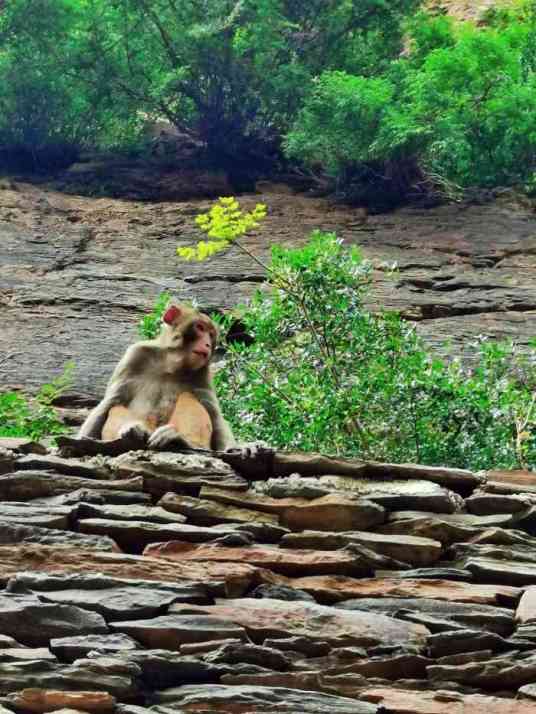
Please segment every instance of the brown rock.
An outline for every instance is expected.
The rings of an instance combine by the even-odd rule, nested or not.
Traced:
[[[361,695],[362,699],[383,706],[388,714],[469,714],[529,714],[533,714],[533,705],[529,702],[525,702],[476,694],[465,695],[452,691],[415,691],[403,689],[388,688],[375,688],[366,690]]]
[[[331,543],[331,547],[342,547],[353,544],[361,545],[373,551],[401,562],[419,566],[431,565],[441,557],[442,549],[440,542],[431,539],[409,536],[370,533],[363,531],[354,531],[336,534],[325,533],[316,531],[305,531],[301,533],[293,533],[284,536],[281,541],[281,547],[287,548],[322,548],[325,541]]]
[[[225,595],[231,597],[238,597],[248,590],[263,582],[273,582],[277,577],[246,564],[208,563],[184,562],[179,571],[175,563],[161,559],[115,553],[99,552],[75,548],[58,548],[51,546],[26,545],[21,546],[0,547],[0,582],[6,583],[11,577],[24,570],[49,573],[93,573],[109,575],[115,578],[141,579],[174,583],[189,580],[203,582],[213,595]]]
[[[315,499],[297,498],[275,498],[250,490],[240,494],[219,489],[204,487],[200,495],[219,502],[237,506],[242,505],[255,510],[279,515],[280,524],[293,530],[300,530],[308,528],[322,528],[322,524],[328,525],[330,531],[365,529],[383,522],[386,513],[382,507],[367,500],[340,494],[330,494]]]
[[[143,491],[143,481],[141,477],[111,481],[104,481],[64,475],[46,471],[22,471],[0,476],[0,500],[15,501],[24,501],[42,497],[54,496],[84,488],[93,490],[108,489],[127,491]]]
[[[526,496],[507,495],[503,495],[479,491],[474,493],[471,497],[465,499],[465,503],[467,508],[470,513],[478,515],[493,515],[505,513],[516,513],[524,510],[532,504],[530,498]]]
[[[267,523],[275,525],[279,524],[279,519],[276,515],[234,506],[229,506],[207,499],[191,497],[168,492],[158,501],[158,505],[171,512],[182,514],[195,524],[205,526],[209,526],[221,523]],[[237,498],[239,504],[241,499]],[[236,493],[231,491],[228,493]]]
[[[506,494],[516,495],[520,493],[532,493],[536,494],[536,473],[532,471],[517,470],[505,471],[507,470],[487,471],[487,481],[484,490],[491,493]]]
[[[244,598],[231,600],[218,600],[216,605],[208,607],[192,606],[188,608],[188,612],[196,612],[208,614],[229,620],[246,627],[251,638],[256,642],[261,642],[266,638],[287,638],[291,636],[300,636],[325,640],[336,646],[374,646],[378,644],[404,644],[422,648],[429,633],[425,627],[394,619],[387,616],[357,611],[345,611],[302,601],[291,602],[277,600]],[[181,606],[171,605],[170,612],[183,612]]]
[[[15,470],[51,470],[57,473],[80,477],[105,480],[110,480],[112,475],[109,469],[102,465],[73,459],[69,459],[49,454],[44,455],[36,454],[32,454],[18,459],[15,465]]]
[[[390,513],[388,522],[375,529],[377,533],[407,535],[435,539],[445,545],[466,540],[478,535],[483,530],[490,527],[508,525],[511,520],[511,514],[482,517],[466,514],[437,514],[421,512],[402,511]]]
[[[117,700],[107,692],[86,692],[82,691],[70,692],[32,688],[27,688],[11,696],[9,700],[15,707],[39,714],[54,711],[61,708],[70,708],[85,712],[100,714],[106,714],[114,710]]]
[[[351,598],[370,597],[433,598],[446,601],[511,606],[516,604],[522,592],[519,588],[502,586],[482,585],[444,580],[417,580],[388,578],[354,579],[343,576],[318,576],[292,579],[291,587],[303,590],[312,594],[323,602],[335,602]]]
[[[141,504],[115,505],[97,505],[82,503],[78,509],[79,518],[96,518],[139,521],[144,521],[152,523],[168,524],[173,523],[184,523],[187,519],[180,514],[174,513],[158,506],[150,506]]]
[[[227,547],[216,544],[196,545],[187,542],[169,541],[148,546],[143,553],[151,557],[162,557],[182,563],[191,561],[198,562],[218,562],[243,563],[265,568],[284,575],[301,575],[307,573],[317,574],[340,573],[346,572],[360,574],[364,570],[359,557],[345,551],[319,551],[284,549],[258,545],[246,547]]]

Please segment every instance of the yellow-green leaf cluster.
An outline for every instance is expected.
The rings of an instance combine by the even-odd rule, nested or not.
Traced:
[[[186,261],[203,261],[228,247],[233,240],[258,227],[260,221],[265,218],[267,210],[265,204],[257,204],[253,211],[247,212],[242,211],[238,202],[234,197],[220,197],[218,201],[207,213],[201,214],[196,218],[196,223],[207,235],[211,240],[198,242],[195,247],[177,247],[177,254]]]

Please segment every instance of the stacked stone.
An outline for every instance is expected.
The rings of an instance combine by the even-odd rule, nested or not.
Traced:
[[[257,455],[124,451],[129,445],[62,438],[55,452],[26,440],[0,439],[0,714],[56,711],[134,714],[286,712],[352,714],[530,714],[536,704],[536,474],[528,472],[474,473],[458,469],[374,463],[261,450]]]

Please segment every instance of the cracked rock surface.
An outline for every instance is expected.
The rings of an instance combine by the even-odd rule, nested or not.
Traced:
[[[96,400],[124,349],[137,338],[136,324],[162,290],[169,290],[179,299],[194,299],[206,310],[228,309],[247,299],[264,279],[263,269],[234,247],[210,264],[185,264],[176,257],[176,248],[200,237],[193,218],[211,205],[212,200],[169,198],[163,202],[71,196],[48,187],[15,182],[12,189],[0,191],[0,300],[3,327],[0,334],[1,386],[18,386],[32,392],[56,375],[68,360],[75,361],[74,390],[69,406],[83,406]],[[396,310],[417,323],[417,328],[432,347],[441,351],[443,342],[451,340],[453,353],[464,353],[477,335],[516,339],[523,346],[536,332],[536,215],[530,205],[522,206],[507,191],[485,205],[452,204],[429,209],[405,208],[390,214],[371,216],[364,223],[358,210],[290,192],[287,187],[263,184],[261,192],[240,197],[246,210],[263,201],[270,207],[266,222],[244,242],[260,259],[267,259],[272,243],[300,244],[314,228],[337,232],[348,244],[359,244],[374,266],[374,284],[368,305]],[[213,195],[225,195],[227,188],[218,185]],[[389,273],[393,263],[399,268],[395,279]]]
[[[0,490],[0,714],[86,713],[91,714],[257,713],[426,714],[530,714],[536,699],[536,528],[533,517],[536,474],[526,472],[474,473],[457,469],[390,465],[283,452],[251,456],[134,452],[99,442],[61,437],[54,453],[28,441],[0,440],[3,467]]]

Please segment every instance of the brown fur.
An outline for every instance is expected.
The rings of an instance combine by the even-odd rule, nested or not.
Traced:
[[[209,365],[217,340],[217,328],[209,317],[190,307],[171,305],[166,312],[159,337],[153,340],[139,342],[129,347],[113,372],[102,400],[89,415],[79,431],[79,436],[107,440],[123,437],[134,438],[154,448],[164,448],[173,443],[184,446],[225,450],[236,445],[231,429],[223,417],[212,382]]]

